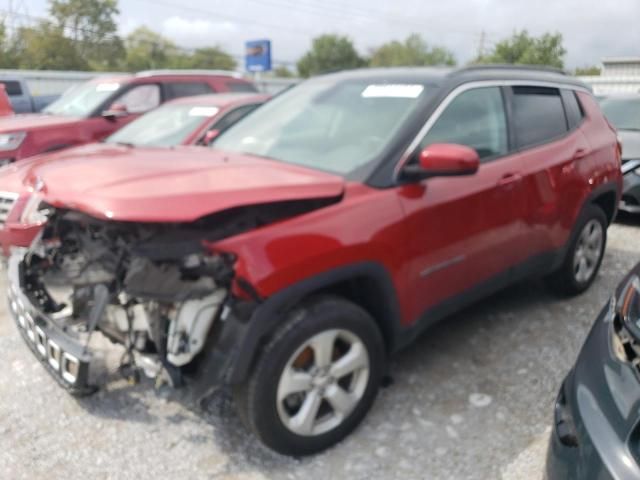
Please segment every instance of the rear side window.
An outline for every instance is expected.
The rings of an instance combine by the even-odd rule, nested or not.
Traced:
[[[7,95],[12,96],[19,96],[23,94],[23,93],[20,82],[16,81],[4,81],[0,80],[0,84],[1,82],[5,87],[5,88]]]
[[[507,125],[502,94],[499,87],[488,87],[465,91],[456,97],[446,108],[423,139],[421,145],[421,150],[434,143],[448,143],[464,145],[475,149],[482,160],[508,154],[508,142]]]
[[[230,92],[237,92],[241,93],[250,92],[252,93],[257,91],[256,87],[252,84],[244,82],[227,82],[226,85]]]
[[[522,148],[547,142],[563,135],[568,131],[568,126],[560,90],[556,88],[522,86],[524,87],[513,87],[513,110],[514,128],[518,147]]]
[[[576,128],[582,121],[584,117],[583,109],[580,104],[575,91],[563,89],[562,92],[562,97],[564,102],[567,118],[569,124],[569,128],[572,129]]]
[[[209,94],[213,92],[213,89],[207,83],[201,82],[181,82],[177,83],[169,83],[165,86],[167,95],[167,99],[171,99],[198,95]]]
[[[221,133],[226,130],[256,108],[259,104],[252,104],[239,107],[231,111],[226,114],[218,121],[212,126],[212,129],[216,129]]]

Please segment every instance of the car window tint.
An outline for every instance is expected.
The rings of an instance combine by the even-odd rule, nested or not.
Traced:
[[[434,143],[448,143],[468,146],[476,150],[481,159],[486,159],[506,154],[508,150],[508,143],[507,124],[502,94],[499,87],[488,87],[465,91],[459,95],[449,104],[421,142],[421,150]]]
[[[226,85],[230,92],[236,92],[241,93],[250,92],[252,93],[257,91],[256,87],[253,84],[244,82],[227,82]]]
[[[159,86],[154,84],[147,85],[141,85],[133,88],[123,95],[113,103],[119,103],[124,105],[129,113],[142,113],[157,107],[161,103]]]
[[[562,89],[562,97],[564,102],[567,119],[569,124],[569,128],[572,129],[576,127],[581,123],[584,116],[583,111],[579,103],[576,93],[572,90]]]
[[[5,88],[7,95],[12,96],[19,96],[23,94],[20,82],[16,81],[6,81],[0,80],[0,84],[1,82],[5,87]]]
[[[518,147],[526,147],[546,142],[565,134],[568,130],[567,120],[559,88],[555,88],[522,86],[524,87],[513,87],[513,112],[515,133]]]
[[[225,114],[225,115],[212,125],[211,129],[216,129],[221,133],[227,129],[256,108],[259,104],[252,104],[239,107]]]
[[[166,84],[167,99],[170,99],[198,95],[209,94],[213,92],[213,90],[208,83],[200,82],[177,82],[175,83],[170,83]]]

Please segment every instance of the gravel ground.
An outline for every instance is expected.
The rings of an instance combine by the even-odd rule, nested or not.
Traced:
[[[383,390],[365,422],[352,436],[331,450],[308,459],[294,460],[265,451],[246,431],[226,404],[205,412],[191,409],[174,393],[155,389],[147,382],[133,387],[120,380],[92,397],[81,400],[71,398],[57,386],[22,343],[3,306],[0,312],[0,365],[5,365],[0,374],[0,478],[129,479],[153,478],[278,479],[348,478],[353,479],[535,479],[541,476],[554,399],[561,380],[571,366],[594,318],[623,274],[640,260],[639,223],[628,220],[611,227],[608,250],[599,278],[588,293],[574,299],[562,301],[548,294],[538,281],[518,285],[484,301],[433,328],[414,345],[393,359],[394,384]]]

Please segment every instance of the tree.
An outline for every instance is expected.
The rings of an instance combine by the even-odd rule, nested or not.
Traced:
[[[597,66],[587,66],[585,67],[580,67],[576,68],[574,72],[576,76],[600,76],[601,74],[601,68]]]
[[[125,38],[126,55],[124,65],[127,70],[132,71],[137,71],[150,69],[167,68],[170,62],[179,63],[181,54],[175,44],[157,33],[144,26],[136,29]]]
[[[123,43],[117,33],[117,26],[116,17],[119,13],[116,0],[50,0],[49,9],[53,24],[74,42],[75,47],[81,56],[95,69],[108,69],[116,67],[121,62],[125,55]]]
[[[295,77],[295,74],[287,67],[283,65],[281,65],[277,67],[272,71],[274,77],[281,78],[291,78]]]
[[[237,66],[236,61],[219,47],[206,47],[195,50],[192,55],[185,56],[182,61],[184,66],[180,66],[176,65],[175,68],[215,69],[234,70]]]
[[[307,77],[324,72],[361,67],[366,64],[365,60],[360,57],[351,41],[348,37],[328,34],[317,37],[312,41],[312,47],[297,63],[297,67],[298,71],[302,77]]]
[[[399,66],[419,66],[442,65],[452,66],[456,64],[455,58],[452,52],[445,48],[436,46],[430,47],[424,39],[419,34],[411,34],[404,42],[394,41],[384,44],[373,51],[370,61],[370,65],[376,67]]]
[[[559,33],[553,34],[547,33],[539,37],[532,37],[525,29],[509,38],[498,43],[491,54],[477,59],[477,63],[519,64],[534,65],[542,65],[563,68],[566,51],[563,45],[563,36]]]
[[[89,69],[88,63],[79,53],[72,39],[65,36],[63,31],[57,26],[49,22],[41,22],[37,27],[20,29],[15,36],[13,49],[18,60],[18,68],[53,70],[85,70]]]

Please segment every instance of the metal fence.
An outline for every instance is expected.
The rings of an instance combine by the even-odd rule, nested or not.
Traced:
[[[604,75],[602,76],[590,76],[578,77],[583,81],[592,87],[595,95],[608,95],[615,94],[640,93],[640,76],[618,76]]]
[[[117,75],[122,75],[122,72],[88,72],[72,71],[22,70],[0,69],[0,77],[6,77],[21,78],[25,80],[33,96],[52,95],[57,95],[61,94],[70,87],[96,77],[101,76],[105,77]],[[273,78],[265,78],[263,77],[255,82],[258,87],[262,92],[274,94],[298,82],[298,79]]]

